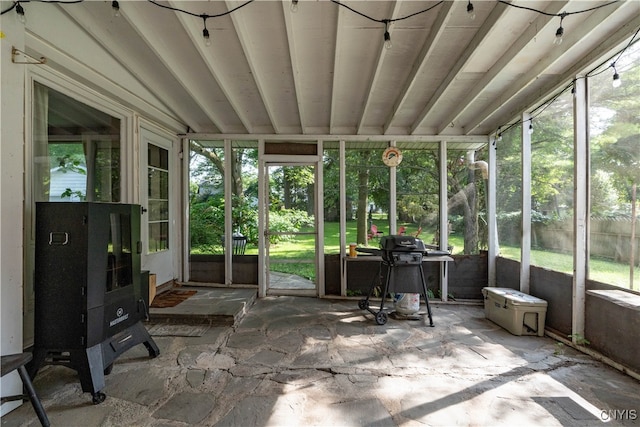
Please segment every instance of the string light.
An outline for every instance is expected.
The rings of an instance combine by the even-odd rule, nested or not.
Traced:
[[[120,15],[120,11],[119,2],[114,0],[113,2],[112,0],[112,15],[115,17],[119,17]]]
[[[474,7],[470,0],[469,1],[467,7],[467,13],[469,17],[471,20],[475,20],[476,16],[476,14],[474,10]]]
[[[390,49],[392,48],[392,44],[389,31],[388,30],[388,25],[389,21],[388,20],[384,20],[385,25],[384,40],[384,46],[386,49]]]
[[[611,65],[614,70],[614,72],[612,84],[614,88],[617,88],[621,86],[622,82],[618,73],[615,66],[615,62],[611,64]]]
[[[206,15],[202,15],[203,23],[203,32],[202,32],[205,44],[206,47],[211,46],[211,43],[209,31],[206,26],[206,19],[209,17]]]
[[[529,125],[528,132],[529,135],[533,134],[533,118],[531,118],[530,121]]]
[[[292,13],[296,13],[298,10],[298,0],[292,0],[290,6],[290,10]]]
[[[560,25],[557,30],[555,36],[555,38],[553,42],[556,46],[561,44],[563,40],[564,30],[562,24],[566,14],[564,11],[560,16]]]
[[[16,2],[16,4],[15,8],[19,21],[23,24],[27,23],[26,22],[26,18],[24,9],[20,3],[21,2]]]

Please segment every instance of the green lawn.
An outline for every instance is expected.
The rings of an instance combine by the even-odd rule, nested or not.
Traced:
[[[591,258],[589,262],[590,266],[589,278],[593,280],[625,288],[629,288],[630,269],[628,264],[619,263],[608,260]],[[531,252],[531,264],[537,266],[552,270],[569,274],[573,274],[573,254],[559,253],[534,249]],[[520,247],[501,246],[500,251],[500,256],[520,261]],[[640,284],[640,268],[634,269],[634,285]]]
[[[271,270],[287,273],[296,274],[313,280],[315,276],[315,243],[313,235],[298,235],[292,240],[270,246]],[[591,259],[590,264],[590,278],[597,281],[627,288],[629,287],[629,266],[608,260],[598,259]],[[573,274],[573,255],[532,249],[531,264],[564,273]],[[339,222],[325,222],[324,250],[325,254],[337,254],[340,250]],[[500,246],[500,256],[520,261],[520,247]],[[449,238],[449,245],[453,246],[453,254],[461,254],[464,246],[463,237],[453,233]],[[347,233],[346,244],[356,241],[356,221],[348,221],[347,226]],[[419,237],[427,244],[431,244],[434,235],[434,231],[423,230]],[[405,226],[409,234],[415,233],[418,227],[414,224],[398,224]],[[640,268],[636,268],[634,276],[634,284],[640,284]],[[258,254],[257,247],[248,246],[245,254]],[[378,246],[378,240],[372,240],[370,246]],[[379,219],[379,223],[384,223],[384,219]]]

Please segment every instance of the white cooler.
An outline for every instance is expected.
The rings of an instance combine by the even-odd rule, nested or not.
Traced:
[[[484,287],[482,291],[484,298],[485,317],[499,325],[515,335],[531,335],[544,336],[545,321],[547,306],[547,301],[541,299],[510,288]]]

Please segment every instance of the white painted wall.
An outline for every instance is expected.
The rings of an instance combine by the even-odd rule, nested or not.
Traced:
[[[173,136],[185,130],[186,126],[178,121],[167,106],[163,105],[139,78],[120,65],[108,52],[64,14],[61,9],[50,4],[29,3],[26,27],[19,22],[14,11],[1,16],[0,25],[1,50],[0,63],[1,88],[0,97],[0,354],[23,352],[24,334],[23,318],[25,273],[25,219],[28,213],[25,207],[30,201],[28,179],[30,173],[29,160],[30,92],[28,85],[34,75],[47,75],[63,87],[72,88],[74,93],[92,104],[97,104],[124,120],[123,143],[127,145],[123,153],[124,202],[137,202],[138,151],[140,120],[157,125]],[[36,57],[44,56],[48,60],[45,65],[14,64],[11,60],[11,51],[13,46]],[[0,388],[3,396],[22,393],[22,384],[16,372],[0,379]],[[18,407],[20,402],[12,402],[1,406],[0,411],[2,415]],[[176,174],[178,188],[180,175]],[[177,245],[176,256],[181,254]]]
[[[25,65],[11,63],[11,48],[24,49],[24,27],[11,12],[0,18],[1,43],[0,60],[0,117],[1,121],[0,132],[0,353],[3,355],[22,352],[23,260],[23,179],[24,161],[23,156],[24,134],[24,97]],[[22,394],[22,386],[16,371],[0,379],[1,396]],[[11,402],[1,406],[0,412],[2,415],[18,406],[20,402]]]

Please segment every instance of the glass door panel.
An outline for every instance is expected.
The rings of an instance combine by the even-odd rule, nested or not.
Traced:
[[[317,232],[315,210],[315,166],[295,164],[279,165],[269,164],[267,170],[266,231],[266,247],[267,293],[302,294],[317,295],[316,279],[317,254],[316,247]]]

